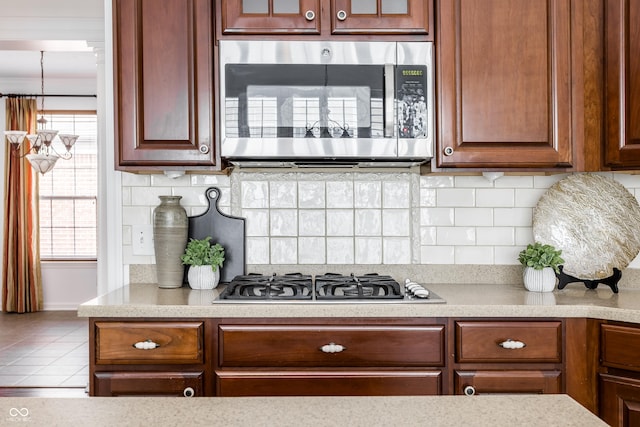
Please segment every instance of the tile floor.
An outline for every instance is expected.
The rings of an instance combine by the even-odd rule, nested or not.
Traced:
[[[76,311],[46,311],[42,312],[21,314],[9,313],[0,313],[0,387],[20,387],[85,388],[88,383],[89,370],[88,341],[88,319],[78,318]]]

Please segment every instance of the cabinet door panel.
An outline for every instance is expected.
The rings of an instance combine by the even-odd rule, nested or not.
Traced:
[[[247,0],[220,0],[222,23],[222,33],[226,35],[231,34],[320,34],[321,17],[320,0],[290,0],[286,2],[282,0],[263,0],[258,3]]]
[[[570,0],[533,0],[525,2],[510,0],[442,0],[438,2],[438,48],[439,134],[436,161],[440,168],[480,167],[521,168],[570,166],[572,161],[571,118]]]
[[[193,394],[189,397],[203,396],[203,372],[100,372],[94,374],[93,380],[94,382],[94,396],[185,396],[185,390],[189,389],[193,390]],[[191,394],[189,390],[186,394]]]
[[[600,374],[600,389],[599,393],[600,409],[599,416],[608,424],[614,426],[631,427],[640,425],[640,380],[636,379],[624,378],[606,374]]]
[[[561,371],[455,371],[454,382],[454,394],[465,394],[466,387],[473,387],[475,394],[487,394],[540,393],[560,393],[562,388],[561,383]]]
[[[607,121],[606,164],[613,167],[626,168],[640,166],[640,54],[640,2],[632,0],[607,0],[605,4],[606,29],[605,72]]]
[[[172,166],[177,168],[215,166],[216,160],[213,133],[212,10],[208,0],[170,0],[159,2],[151,0],[114,0],[115,106],[117,169],[132,170],[157,169],[162,166]]]
[[[218,371],[217,376],[217,395],[224,397],[251,396],[368,396],[411,395],[439,395],[441,390],[442,375],[440,371],[412,372],[407,371],[346,372],[280,371],[262,372],[248,371]]]
[[[627,370],[640,371],[640,329],[622,326],[612,325],[601,325],[601,338],[602,346],[601,350],[602,364],[604,366],[626,369]]]
[[[332,34],[401,34],[424,35],[430,34],[432,15],[432,0],[388,0],[364,2],[360,0],[332,0],[331,16]]]

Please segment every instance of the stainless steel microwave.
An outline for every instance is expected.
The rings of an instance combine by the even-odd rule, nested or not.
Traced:
[[[221,141],[221,156],[237,166],[408,166],[424,163],[432,157],[434,137],[433,44],[428,42],[230,41],[224,40],[219,44],[220,62],[219,126]]]

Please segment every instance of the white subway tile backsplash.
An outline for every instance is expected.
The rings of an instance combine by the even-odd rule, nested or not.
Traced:
[[[270,182],[269,194],[270,200],[269,204],[270,208],[297,208],[297,182],[286,181],[288,182]]]
[[[299,236],[324,236],[326,232],[325,226],[326,222],[326,211],[317,209],[318,210],[299,210]]]
[[[298,240],[298,264],[326,264],[326,245],[324,237],[300,237]]]
[[[411,264],[411,243],[409,238],[395,237],[383,237],[383,264]]]
[[[533,241],[532,225],[533,209],[548,187],[567,175],[503,176],[492,182],[479,175],[469,176],[428,175],[417,177],[414,173],[398,172],[254,172],[237,171],[229,175],[189,175],[172,180],[162,175],[122,174],[122,215],[123,253],[131,254],[131,225],[152,224],[152,210],[160,203],[158,195],[182,195],[181,203],[191,216],[203,213],[207,206],[205,191],[210,186],[219,187],[222,193],[218,205],[223,212],[246,218],[247,265],[289,264],[400,264],[418,262],[425,264],[516,264],[519,251]],[[624,185],[640,200],[640,175],[608,173]],[[155,263],[154,257],[131,257],[125,262]],[[639,266],[640,259],[632,262]]]
[[[455,226],[493,226],[493,210],[489,208],[454,208],[454,222]]]
[[[265,209],[244,209],[241,214],[245,219],[245,232],[246,236],[269,236],[269,211]]]
[[[422,208],[420,211],[420,225],[427,226],[453,226],[455,222],[455,208]]]
[[[432,175],[425,176],[420,176],[420,188],[452,188],[454,185],[454,176]]]
[[[488,246],[456,246],[454,255],[456,264],[494,264],[493,247]]]
[[[354,239],[351,237],[327,237],[326,241],[327,243],[327,264],[354,264]]]
[[[308,181],[298,181],[298,204],[299,208],[326,208],[325,199],[325,187],[324,182]]]
[[[294,209],[272,209],[270,212],[270,236],[298,236],[298,211]]]
[[[515,265],[520,264],[518,260],[518,256],[520,252],[526,246],[495,246],[494,251],[494,260],[495,264],[502,265]]]
[[[382,239],[379,237],[355,237],[355,264],[382,264]]]
[[[494,181],[494,188],[513,188],[515,189],[520,188],[533,188],[534,184],[533,176],[512,176],[506,175]]]
[[[530,226],[532,223],[533,208],[494,208],[494,224],[505,226]]]
[[[515,246],[525,246],[534,241],[533,234],[533,229],[531,225],[527,227],[515,227]]]
[[[298,259],[297,244],[297,238],[293,237],[273,237],[271,240],[271,264],[296,264]]]
[[[421,207],[435,207],[437,204],[437,193],[435,189],[427,188],[420,188],[420,196],[419,203]]]
[[[354,211],[351,209],[327,209],[326,212],[327,223],[326,232],[327,236],[354,236]]]
[[[514,191],[513,189],[476,189],[476,207],[513,207],[515,198]]]
[[[355,209],[355,236],[380,236],[382,232],[382,211],[378,209]]]
[[[522,207],[535,207],[537,204],[540,198],[548,189],[515,189],[515,206]]]
[[[436,236],[437,238],[437,227],[420,227],[420,245],[436,245],[437,243]]]
[[[326,184],[326,194],[327,192],[326,206],[328,209],[337,208],[348,208],[350,209],[354,207],[354,189],[352,181],[328,181]]]
[[[246,264],[259,264],[261,265],[266,264],[270,264],[270,254],[269,237],[248,237],[245,239],[246,245]]]
[[[410,217],[408,209],[386,209],[382,211],[382,232],[383,236],[410,236]]]
[[[392,181],[383,183],[383,202],[382,207],[386,209],[393,208],[409,208],[411,199],[410,194],[410,186],[408,181],[404,182],[397,182]]]
[[[354,181],[354,206],[357,208],[366,208],[370,209],[382,207],[382,183],[379,181]]]
[[[122,212],[122,225],[143,225],[152,224],[153,219],[152,214],[152,208],[148,207],[123,207]]]
[[[421,264],[455,264],[454,250],[454,246],[421,246]]]
[[[444,188],[446,189],[437,189],[437,203],[439,207],[471,207],[475,205],[475,189]]]
[[[439,227],[437,230],[437,244],[445,246],[447,245],[456,246],[463,245],[465,246],[470,245],[474,245],[476,240],[476,229],[473,227]]]
[[[476,230],[476,241],[477,245],[484,246],[511,245],[515,244],[515,227],[478,227]]]
[[[455,188],[486,188],[493,187],[493,183],[481,175],[476,176],[455,176],[454,178]]]

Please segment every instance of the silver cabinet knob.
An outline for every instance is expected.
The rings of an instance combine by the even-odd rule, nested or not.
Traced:
[[[208,154],[209,152],[209,145],[205,144],[201,144],[199,147],[199,149],[200,153],[204,154]]]
[[[315,18],[315,12],[312,10],[307,10],[304,15],[306,20],[309,21],[313,21]]]
[[[347,17],[347,15],[346,11],[342,10],[339,10],[336,15],[338,20],[340,21],[344,21]]]
[[[476,391],[474,387],[472,386],[467,386],[463,389],[463,393],[468,396],[472,396],[476,394]]]
[[[184,389],[183,393],[184,397],[190,397],[188,398],[195,396],[195,392],[193,388],[192,387],[188,387]]]
[[[454,152],[453,148],[451,147],[445,147],[444,150],[444,154],[447,156],[451,156]]]

